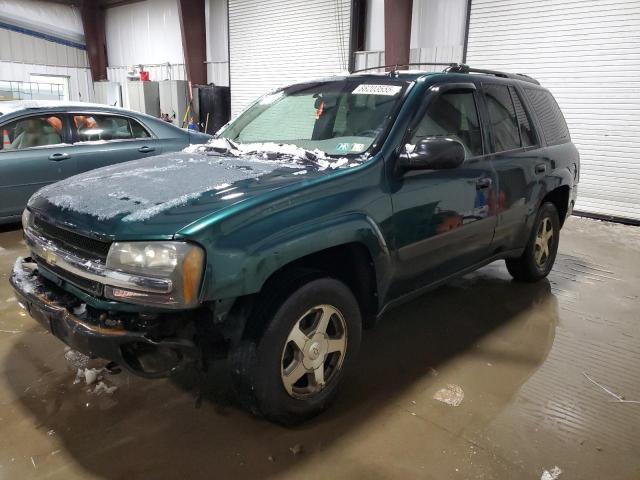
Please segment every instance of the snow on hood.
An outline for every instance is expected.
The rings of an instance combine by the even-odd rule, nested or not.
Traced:
[[[259,182],[261,177],[282,168],[284,175],[295,174],[297,178],[310,172],[345,167],[349,163],[347,159],[332,159],[318,158],[303,149],[288,145],[277,146],[279,153],[274,160],[262,154],[264,147],[271,155],[276,149],[275,144],[245,145],[230,154],[226,140],[219,140],[213,144],[191,146],[182,152],[161,155],[113,165],[90,171],[47,186],[36,192],[28,204],[33,207],[42,200],[62,209],[93,216],[102,221],[120,216],[122,222],[133,222],[146,220],[168,210],[182,206],[206,194],[224,202],[234,200],[239,202],[246,193],[236,182],[246,180]],[[222,154],[212,149],[220,147],[220,142],[224,143],[226,151]]]
[[[291,163],[237,158],[231,162],[220,156],[195,155],[184,153],[173,153],[114,165],[87,172],[44,187],[35,194],[30,201],[30,205],[41,198],[64,210],[90,214],[100,220],[107,220],[123,214],[122,222],[130,222],[144,220],[169,209],[183,205],[207,192],[212,192],[224,199],[234,198],[231,184],[239,180],[256,179],[278,168],[297,166]]]

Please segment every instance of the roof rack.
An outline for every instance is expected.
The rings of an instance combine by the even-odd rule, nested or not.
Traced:
[[[391,68],[387,73],[392,74],[398,71],[399,67],[418,66],[445,66],[444,72],[449,73],[477,73],[497,76],[498,77],[520,80],[538,85],[541,85],[538,81],[528,75],[517,73],[511,73],[493,70],[473,68],[465,64],[436,62],[432,63],[424,62],[426,63],[418,62],[417,63],[395,64],[376,66],[357,70],[353,72],[353,74],[367,71]]]
[[[444,70],[447,72],[454,73],[476,73],[492,75],[503,78],[508,78],[513,79],[520,80],[538,85],[541,85],[538,81],[528,75],[516,73],[509,73],[500,71],[483,69],[472,68],[465,64],[454,64]]]
[[[367,71],[390,68],[391,70],[387,73],[392,73],[398,71],[399,67],[418,66],[442,66],[446,67],[451,68],[459,66],[459,64],[452,62],[442,63],[444,62],[431,63],[427,63],[418,62],[414,63],[394,64],[383,65],[356,70],[352,72],[353,74],[362,72]]]

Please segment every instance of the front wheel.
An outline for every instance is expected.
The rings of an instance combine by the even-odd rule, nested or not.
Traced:
[[[509,272],[514,278],[521,281],[532,282],[537,281],[547,276],[551,270],[556,258],[559,241],[560,225],[558,212],[554,204],[546,202],[539,209],[529,241],[522,255],[518,258],[506,260],[506,265]]]
[[[310,281],[285,295],[283,299],[266,312],[266,327],[258,339],[244,341],[234,356],[235,360],[234,372],[245,406],[271,420],[286,425],[298,423],[322,412],[335,396],[340,379],[359,348],[361,333],[361,319],[358,303],[348,287],[337,279],[321,278]],[[270,296],[278,297],[278,293],[270,292]]]

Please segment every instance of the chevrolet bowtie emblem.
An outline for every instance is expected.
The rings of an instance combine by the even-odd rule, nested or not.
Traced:
[[[56,264],[57,257],[55,253],[51,251],[46,251],[45,254],[45,259],[49,264],[54,265]]]

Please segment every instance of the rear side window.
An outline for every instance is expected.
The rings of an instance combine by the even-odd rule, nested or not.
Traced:
[[[536,144],[536,139],[535,134],[532,128],[530,120],[519,94],[513,87],[509,87],[510,93],[511,93],[519,125],[522,147],[528,147]]]
[[[494,141],[495,152],[501,152],[520,148],[520,137],[518,121],[515,108],[508,87],[501,85],[485,85],[484,90],[492,133]]]
[[[555,145],[569,142],[570,138],[569,131],[563,115],[557,103],[550,92],[544,90],[525,88],[526,94],[530,101],[534,111],[537,116],[542,127],[544,137],[548,145]]]
[[[98,114],[90,115],[74,114],[72,125],[75,131],[75,137],[78,142],[95,141],[102,141],[125,140],[139,138],[149,138],[148,132],[135,120],[124,117],[109,115],[100,115]]]

